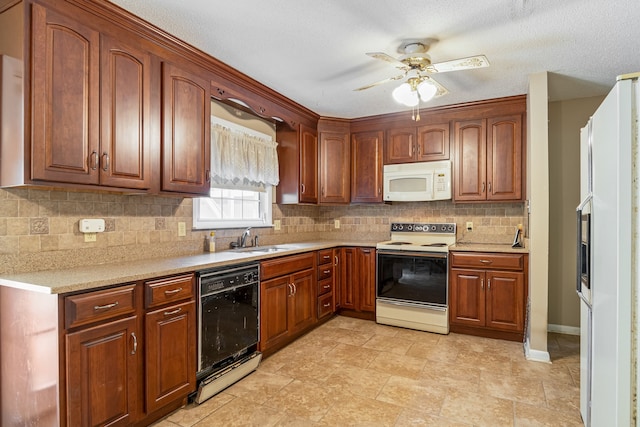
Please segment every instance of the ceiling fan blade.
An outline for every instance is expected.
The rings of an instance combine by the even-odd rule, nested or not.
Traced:
[[[428,76],[427,76],[422,75],[422,79],[427,81],[432,84],[437,88],[436,95],[435,93],[434,97],[438,97],[446,94],[450,92],[442,85],[434,79]]]
[[[479,55],[470,57],[461,58],[443,62],[432,64],[427,68],[427,71],[432,73],[453,71],[470,69],[487,67],[491,65],[485,55]]]
[[[400,69],[407,69],[409,68],[406,64],[391,56],[385,53],[381,52],[370,52],[365,54],[369,56],[386,62],[387,62]]]
[[[359,88],[353,90],[355,91],[359,91],[371,88],[372,87],[380,85],[391,81],[398,80],[404,78],[406,74],[402,74],[404,75],[400,75],[393,77],[388,78]]]

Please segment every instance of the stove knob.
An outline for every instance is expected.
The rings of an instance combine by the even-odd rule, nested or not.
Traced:
[[[415,224],[414,229],[416,232],[420,232],[423,231],[423,227],[420,225],[416,225]]]
[[[398,228],[397,224],[393,223],[391,229],[392,227],[392,231],[393,231],[397,230],[397,226]]]
[[[446,231],[446,225],[442,225],[441,227],[441,231],[444,232]]]
[[[402,224],[398,224],[398,226],[397,230],[399,231],[403,230],[403,226]]]
[[[413,229],[413,225],[409,224],[407,227],[407,231],[412,231]]]
[[[454,228],[453,225],[449,225],[447,230],[450,232],[453,232]]]

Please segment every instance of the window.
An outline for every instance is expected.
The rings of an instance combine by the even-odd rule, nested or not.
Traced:
[[[258,191],[237,189],[211,188],[210,197],[193,199],[193,228],[200,229],[258,227],[270,227],[272,223],[272,186],[265,186],[265,191]]]

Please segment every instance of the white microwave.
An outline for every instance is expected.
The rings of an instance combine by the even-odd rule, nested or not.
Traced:
[[[424,201],[447,200],[452,198],[451,179],[451,160],[385,165],[383,166],[383,197],[384,201]]]

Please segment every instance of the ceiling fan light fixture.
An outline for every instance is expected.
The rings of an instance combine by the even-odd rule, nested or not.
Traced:
[[[422,102],[427,102],[435,96],[437,92],[437,87],[428,81],[424,80],[417,86],[417,91],[419,95]]]
[[[393,90],[392,95],[395,101],[404,105],[411,107],[416,106],[419,102],[419,98],[418,93],[412,88],[410,84],[406,83],[403,83]]]

